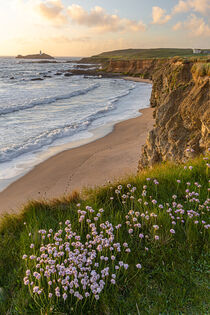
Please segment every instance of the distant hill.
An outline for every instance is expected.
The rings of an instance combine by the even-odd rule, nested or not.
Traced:
[[[23,56],[21,55],[19,55],[15,58],[22,59],[53,59],[55,58],[47,54],[43,53],[41,54],[35,54]]]
[[[130,59],[141,58],[139,59],[154,58],[168,58],[168,57],[192,55],[194,50],[190,49],[186,49],[168,48],[156,48],[154,49],[134,49],[116,50],[112,51],[104,52],[98,55],[93,56],[93,57],[104,58],[117,58],[121,59],[121,58],[125,59],[129,58]]]
[[[176,56],[179,57],[196,57],[202,58],[209,54],[208,53],[209,50],[201,50],[201,54],[193,54],[193,49],[189,49],[169,48],[156,48],[154,49],[131,49],[117,50],[105,52],[93,56],[88,58],[84,58],[80,60],[80,62],[95,63],[105,63],[111,59],[124,60],[131,60],[148,59],[152,59],[159,58],[157,59],[166,58],[171,58]]]

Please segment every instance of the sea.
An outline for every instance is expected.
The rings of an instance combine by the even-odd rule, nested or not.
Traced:
[[[104,136],[112,131],[114,125],[118,122],[139,116],[139,110],[148,107],[152,88],[150,84],[125,80],[117,78],[102,78],[98,76],[92,77],[85,75],[64,76],[64,71],[78,68],[77,58],[56,58],[57,63],[38,63],[31,60],[26,60],[4,57],[0,57],[0,191],[4,190],[8,185],[29,171],[36,165],[53,155],[70,148],[76,147]],[[40,78],[44,80],[33,80]]]

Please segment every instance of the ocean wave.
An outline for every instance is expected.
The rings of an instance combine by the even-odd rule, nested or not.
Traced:
[[[87,117],[78,123],[74,124],[68,124],[46,131],[35,137],[30,138],[20,145],[15,145],[5,148],[1,150],[0,159],[0,163],[7,162],[12,160],[24,154],[36,152],[42,148],[50,145],[59,139],[72,136],[77,133],[87,130],[88,126],[96,119],[103,116],[104,113],[113,109],[111,104],[102,110],[100,110],[93,114]]]
[[[86,88],[74,91],[66,94],[49,97],[46,97],[41,99],[37,99],[33,100],[26,104],[3,108],[0,109],[0,116],[3,115],[9,114],[15,112],[33,108],[37,106],[39,106],[56,102],[56,101],[64,99],[67,99],[81,95],[87,94],[89,92],[99,87],[101,85],[98,83],[96,84],[94,84]]]
[[[63,126],[60,126],[54,129],[48,130],[35,137],[32,137],[27,140],[21,145],[15,145],[2,149],[0,157],[0,163],[7,162],[13,160],[21,155],[29,153],[33,153],[41,149],[54,143],[56,140],[72,136],[75,134],[88,129],[92,122],[100,118],[104,117],[104,115],[117,108],[117,102],[122,98],[130,94],[131,90],[135,88],[135,85],[133,85],[126,90],[125,90],[119,95],[115,97],[109,99],[105,107],[99,110],[92,114],[85,117],[77,123],[71,124],[67,124]]]

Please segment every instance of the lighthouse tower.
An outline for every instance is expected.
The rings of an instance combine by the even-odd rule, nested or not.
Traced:
[[[40,49],[40,55],[42,55],[42,51]]]

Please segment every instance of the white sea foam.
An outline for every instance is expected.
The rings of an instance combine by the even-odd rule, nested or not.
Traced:
[[[4,147],[1,151],[0,158],[0,163],[10,161],[15,158],[19,157],[19,156],[27,153],[36,151],[41,148],[51,144],[58,139],[71,136],[79,132],[86,130],[90,126],[92,122],[102,117],[107,113],[115,109],[116,109],[116,103],[122,98],[128,95],[134,89],[136,85],[132,85],[132,86],[122,92],[119,96],[109,99],[107,105],[102,109],[98,110],[94,113],[88,116],[81,120],[77,123],[70,124],[66,124],[58,127],[54,129],[48,130],[39,134],[39,135],[35,137],[31,137],[25,141],[20,145],[14,144],[8,147]],[[79,91],[75,91],[74,96],[84,94],[84,91],[90,90],[98,87],[100,84],[95,84],[90,87]],[[59,100],[68,98],[63,96],[58,98]]]
[[[33,99],[28,103],[10,107],[0,108],[0,115],[3,115],[16,112],[19,111],[32,108],[37,106],[41,106],[47,104],[53,103],[60,100],[65,99],[69,99],[77,96],[86,94],[91,91],[99,87],[100,85],[98,82],[97,84],[93,84],[86,88],[77,90],[66,94],[53,96],[54,97],[48,97],[37,99]]]

